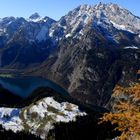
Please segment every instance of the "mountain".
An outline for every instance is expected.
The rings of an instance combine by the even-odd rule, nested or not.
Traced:
[[[56,22],[54,20],[48,17],[41,17],[36,13],[35,13],[27,19],[21,18],[7,17],[0,20],[0,65],[1,67],[20,68],[20,69],[26,67],[30,64],[36,64],[41,62],[46,59],[49,53],[53,50],[53,46],[51,40],[47,37],[46,33],[49,29],[51,25]]]
[[[94,6],[87,5],[83,5],[71,11],[57,22],[53,24],[49,31],[50,31],[49,35],[58,45],[54,52],[38,67],[28,71],[29,74],[42,76],[47,78],[55,82],[60,85],[64,88],[69,92],[71,96],[85,103],[89,103],[94,105],[105,106],[108,102],[112,94],[112,91],[116,84],[129,85],[132,81],[136,81],[137,77],[136,75],[137,71],[140,67],[140,49],[139,51],[140,43],[140,18],[135,16],[127,10],[122,8],[115,4],[104,4],[100,3]]]
[[[93,28],[98,32],[102,34],[106,40],[111,41],[119,45],[120,41],[127,38],[129,40],[131,35],[132,37],[135,33],[134,37],[139,38],[140,30],[140,18],[135,16],[130,12],[127,10],[122,8],[117,5],[112,3],[108,4],[98,3],[100,4],[94,5],[96,6],[86,5],[82,5],[71,11],[66,15],[59,20],[50,30],[50,36],[51,36],[57,39],[55,40],[59,40],[63,37],[67,38],[68,37],[80,38],[82,36],[86,33],[89,28]],[[134,40],[139,43],[138,39]],[[132,33],[133,35],[130,34]]]
[[[140,18],[135,16],[127,10],[122,8],[117,5],[112,3],[108,4],[99,3],[99,4],[93,6],[89,5],[82,5],[78,7],[64,16],[57,22],[52,19],[48,17],[42,17],[36,12],[27,19],[22,18],[8,17],[1,19],[0,20],[0,66],[6,68],[11,68],[20,69],[35,66],[43,62],[51,53],[58,45],[63,39],[71,38],[80,39],[87,34],[87,32],[94,29],[102,39],[106,43],[112,44],[112,46],[124,46],[129,47],[134,46],[139,47],[140,41]]]
[[[37,22],[41,20],[43,18],[37,13],[32,14],[29,18],[29,21]]]
[[[115,4],[110,3],[108,4],[100,3],[96,5],[82,5],[69,12],[68,14],[62,17],[58,22],[48,17],[42,17],[36,12],[27,19],[10,17],[1,19],[0,22],[1,39],[0,58],[0,67],[6,69],[16,69],[20,70],[27,69],[24,72],[30,75],[38,75],[49,79],[60,85],[67,90],[73,97],[78,99],[83,102],[105,106],[110,98],[112,93],[112,90],[116,84],[123,84],[127,85],[136,79],[136,73],[139,68],[140,50],[139,52],[140,44],[140,18],[134,15],[127,10]]]

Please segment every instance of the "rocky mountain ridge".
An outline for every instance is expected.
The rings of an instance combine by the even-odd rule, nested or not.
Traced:
[[[71,11],[66,15],[61,18],[50,30],[50,36],[53,36],[53,34],[55,35],[57,31],[57,29],[59,33],[61,30],[61,34],[57,34],[60,40],[62,36],[69,37],[75,37],[83,35],[84,33],[85,28],[88,26],[95,28],[96,30],[101,32],[100,28],[104,28],[109,35],[110,32],[110,36],[114,34],[115,30],[116,29],[130,32],[136,34],[140,34],[140,18],[135,16],[130,12],[127,10],[123,8],[122,8],[116,4],[108,3],[110,4],[99,3],[99,4],[91,6],[92,5],[82,5]]]
[[[80,39],[85,36],[87,32],[94,29],[100,36],[105,42],[110,43],[114,46],[123,46],[122,43],[126,46],[134,46],[139,47],[140,41],[140,18],[135,16],[127,10],[115,4],[110,3],[108,4],[101,3],[92,6],[90,5],[82,5],[71,11],[66,15],[62,17],[58,22],[48,17],[42,17],[37,13],[31,15],[28,19],[22,18],[7,17],[0,20],[0,65],[1,67],[21,69],[22,68],[26,68],[30,66],[39,64],[43,62],[51,53],[58,45],[63,39],[71,38]],[[32,52],[32,54],[29,53]]]
[[[39,63],[46,59],[51,50],[53,50],[53,45],[51,45],[51,41],[49,39],[46,34],[48,31],[50,27],[55,21],[50,18],[46,17],[41,17],[38,15],[39,17],[35,14],[28,19],[10,17],[4,18],[0,20],[0,47],[0,66],[3,67],[7,66],[9,68],[19,68],[19,69],[27,67],[30,63],[30,65]]]
[[[8,21],[4,19],[0,21],[0,29],[5,29],[6,32],[0,36],[1,40],[0,59],[1,68],[12,69],[26,69],[26,73],[33,75],[39,75],[54,81],[70,92],[72,96],[84,102],[92,104],[97,104],[103,106],[105,106],[111,95],[112,90],[117,83],[127,84],[131,83],[131,79],[136,79],[136,72],[139,68],[140,64],[139,63],[140,56],[139,52],[140,42],[140,18],[134,15],[127,10],[115,4],[109,4],[100,3],[94,6],[86,5],[82,5],[71,11],[66,15],[62,17],[59,21],[55,21],[47,17],[43,18],[36,13],[31,16],[28,20],[21,18],[16,19],[11,17]],[[14,33],[12,28],[16,29]],[[8,34],[8,37],[5,35]]]

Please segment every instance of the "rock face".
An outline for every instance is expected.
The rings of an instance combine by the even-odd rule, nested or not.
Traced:
[[[38,68],[32,71],[37,75],[40,75],[48,78],[54,81],[59,84],[66,89],[67,89],[72,96],[84,102],[92,104],[97,105],[105,106],[109,99],[111,95],[113,88],[118,83],[125,85],[129,84],[132,81],[136,79],[136,73],[139,68],[140,64],[140,54],[139,49],[135,49],[115,48],[113,47],[103,40],[99,38],[98,34],[94,31],[90,32],[88,37],[88,35],[80,40],[81,41],[75,40],[63,40],[62,45],[61,42],[57,53],[52,56]]]
[[[104,4],[100,3],[100,4],[93,6],[84,5],[77,8],[70,12],[65,16],[60,19],[50,30],[50,35],[54,40],[59,42],[58,48],[51,55],[40,67],[30,71],[36,75],[40,75],[48,78],[54,81],[66,89],[74,97],[84,102],[96,105],[105,106],[111,96],[113,88],[117,84],[121,84],[125,85],[129,84],[136,79],[136,72],[140,66],[140,53],[139,49],[140,45],[140,40],[139,36],[140,28],[140,19],[131,14],[127,9],[123,9],[115,4]],[[116,18],[114,18],[114,14]]]

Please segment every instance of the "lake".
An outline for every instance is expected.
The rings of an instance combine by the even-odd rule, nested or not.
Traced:
[[[67,96],[69,95],[67,91],[66,91],[62,88],[53,82],[49,80],[39,77],[15,77],[11,78],[5,77],[0,77],[0,85],[4,88],[8,90],[14,94],[15,94],[23,98],[27,98],[32,92],[40,87],[47,87],[51,88],[57,92],[58,92],[63,95]]]

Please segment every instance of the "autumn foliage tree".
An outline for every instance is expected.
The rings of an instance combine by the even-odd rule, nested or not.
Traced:
[[[116,101],[113,109],[114,110],[113,112],[104,114],[102,118],[100,123],[107,122],[109,121],[117,126],[115,129],[121,132],[121,135],[115,139],[118,140],[140,140],[140,83],[136,83],[126,88],[120,86],[116,86],[113,92],[114,92],[113,95],[115,98],[116,96],[118,100]]]

